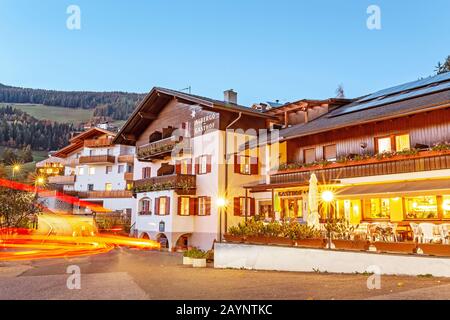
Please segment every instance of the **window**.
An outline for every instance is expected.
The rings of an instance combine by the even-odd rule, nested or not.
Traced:
[[[112,173],[112,166],[106,166],[106,174]]]
[[[198,198],[198,213],[196,213],[200,216],[207,216],[211,214],[210,212],[210,208],[211,198],[209,197],[203,196]]]
[[[206,174],[211,172],[211,156],[209,155],[203,155],[196,158],[196,174]]]
[[[93,150],[89,150],[89,156],[94,156],[95,155],[95,151]]]
[[[86,185],[88,186],[88,191],[94,191],[94,186],[95,185],[91,184]]]
[[[121,174],[119,173],[124,173],[124,165],[119,165],[118,168],[118,173]]]
[[[379,153],[397,151],[397,152],[411,149],[410,148],[410,138],[409,134],[397,134],[399,135],[394,135],[383,137],[375,138],[375,144],[376,152]]]
[[[400,151],[409,150],[410,148],[410,139],[409,134],[404,134],[402,135],[396,135],[395,138],[396,151]]]
[[[81,175],[79,176],[84,175],[84,167],[79,167],[78,170],[78,175]]]
[[[332,161],[336,161],[337,157],[337,153],[336,146],[335,144],[333,145],[324,146],[323,149],[324,160]]]
[[[235,173],[237,173],[247,175],[257,175],[258,173],[258,158],[254,157],[239,155],[241,156],[237,155],[235,157]]]
[[[146,167],[142,168],[142,179],[146,179],[151,177],[151,167]]]
[[[133,173],[133,165],[127,165],[126,168],[127,173]]]
[[[95,167],[89,167],[89,170],[88,168],[89,175],[95,175]]]
[[[113,155],[113,149],[107,149],[107,155]]]
[[[390,199],[386,198],[377,198],[375,199],[370,199],[370,210],[368,216],[366,216],[366,218],[371,219],[389,219],[390,217]]]
[[[436,219],[438,216],[437,196],[419,196],[417,197],[411,197],[405,198],[405,202],[406,216],[407,219]]]
[[[139,214],[142,215],[151,215],[151,200],[148,198],[143,198],[145,199],[141,199],[139,203]]]
[[[82,153],[76,153],[75,158],[78,159],[80,158],[81,154]]]
[[[248,198],[242,197],[235,197],[234,200],[234,215],[237,216],[244,216],[246,212],[246,208],[247,210],[247,215],[250,216],[254,216],[255,214],[255,200],[254,198],[246,197]]]
[[[391,141],[391,137],[386,137],[384,138],[378,138],[376,148],[377,146],[377,153],[391,152],[392,150]]]
[[[168,197],[159,197],[155,199],[155,214],[158,215],[169,215],[170,213],[170,198]]]
[[[304,163],[312,163],[316,161],[316,157],[315,148],[310,148],[308,149],[304,149]]]
[[[179,174],[192,174],[192,159],[183,159],[181,160],[176,162],[176,173]]]
[[[447,219],[449,219],[450,217],[450,195],[444,195],[442,198],[442,203],[443,217]]]
[[[111,191],[112,189],[112,184],[110,183],[105,183],[105,190],[107,191]]]
[[[127,183],[126,186],[126,190],[132,190],[133,188],[133,184],[131,183]]]
[[[184,216],[189,216],[190,214],[190,198],[186,197],[180,197],[180,200],[179,215]]]

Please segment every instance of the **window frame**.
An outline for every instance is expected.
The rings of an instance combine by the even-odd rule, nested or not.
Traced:
[[[390,140],[390,148],[391,150],[387,152],[399,152],[405,150],[410,150],[411,148],[411,137],[410,132],[400,132],[398,133],[388,135],[378,136],[374,138],[374,143],[375,153],[378,154],[380,153],[379,142],[379,140],[389,138]],[[398,147],[397,144],[396,138],[400,136],[404,136],[406,135],[408,136],[409,144],[409,149],[397,150]]]
[[[333,161],[332,162],[337,160],[337,144],[328,144],[323,146],[323,160],[329,161]],[[326,156],[326,148],[328,148],[329,147],[334,147],[334,157],[332,158],[327,159]]]
[[[304,148],[303,151],[303,163],[305,164],[309,164],[313,163],[317,161],[317,155],[316,148],[314,147],[310,148]],[[310,162],[305,161],[307,160],[306,155],[308,151],[311,151],[311,149],[314,153],[314,160]]]

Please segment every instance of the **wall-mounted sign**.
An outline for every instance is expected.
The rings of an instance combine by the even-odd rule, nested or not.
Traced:
[[[280,192],[278,193],[279,197],[289,197],[302,196],[306,194],[308,192],[301,190],[297,190],[293,191],[286,191]]]
[[[164,221],[160,221],[159,226],[159,232],[165,232],[165,223]]]
[[[211,113],[213,112],[205,114],[206,113],[201,113],[199,118],[195,119],[194,122],[194,136],[203,134],[205,132],[209,130],[216,129],[218,126],[219,114],[217,113]]]

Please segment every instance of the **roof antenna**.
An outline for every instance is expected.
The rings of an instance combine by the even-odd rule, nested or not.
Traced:
[[[189,94],[191,94],[191,86],[189,86],[180,90],[181,91],[188,91]]]

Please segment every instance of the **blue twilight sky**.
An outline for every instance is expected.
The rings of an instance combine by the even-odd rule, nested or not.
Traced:
[[[334,96],[338,84],[343,84],[349,98],[432,74],[438,61],[450,54],[450,0],[421,1],[403,0],[317,0],[311,1],[265,0],[109,0],[28,0],[0,0],[0,83],[17,86],[64,90],[78,90],[147,92],[153,85],[181,89],[191,85],[193,93],[221,99],[223,90],[232,88],[239,92],[238,100],[242,104],[278,99],[284,102],[302,98],[325,98]],[[370,30],[366,28],[367,6],[375,4],[381,8],[382,30]],[[81,10],[81,30],[66,29],[67,6],[77,4]]]

